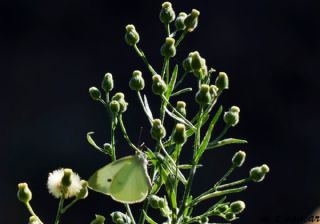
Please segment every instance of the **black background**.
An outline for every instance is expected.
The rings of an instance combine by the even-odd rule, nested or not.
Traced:
[[[1,108],[1,152],[0,219],[2,223],[27,223],[28,212],[16,198],[17,183],[27,181],[33,192],[32,204],[37,214],[47,223],[52,223],[58,202],[47,193],[46,184],[48,172],[60,167],[71,167],[85,179],[109,160],[88,145],[85,136],[88,131],[94,131],[97,142],[101,144],[109,140],[109,131],[107,118],[102,106],[92,101],[86,91],[93,85],[99,86],[105,72],[111,72],[114,76],[117,91],[124,91],[129,102],[129,109],[124,115],[131,138],[137,143],[140,126],[144,126],[142,141],[153,144],[148,134],[150,128],[134,93],[128,89],[127,84],[133,70],[138,69],[142,70],[147,83],[145,93],[150,92],[150,76],[141,60],[123,40],[125,24],[134,23],[141,37],[140,45],[156,69],[160,71],[162,60],[159,49],[165,37],[163,28],[158,19],[161,1],[109,1],[105,0],[29,1],[3,1],[0,6]],[[208,152],[202,162],[205,166],[198,171],[194,191],[195,195],[206,189],[218,179],[230,165],[230,158],[237,149],[246,150],[248,158],[245,165],[231,176],[232,181],[246,176],[251,167],[265,163],[270,164],[271,172],[263,183],[251,184],[246,192],[231,196],[230,200],[243,199],[246,203],[247,209],[236,223],[267,223],[261,220],[265,217],[274,224],[278,215],[283,223],[287,217],[306,217],[320,204],[319,153],[319,105],[320,23],[318,1],[313,0],[213,1],[173,1],[175,12],[183,11],[190,12],[193,7],[201,11],[199,27],[185,38],[174,62],[178,63],[191,51],[198,50],[209,66],[229,74],[231,87],[223,96],[220,102],[227,108],[233,105],[239,105],[241,109],[241,122],[228,133],[228,137],[245,137],[250,143],[245,146],[234,146],[221,150]],[[106,215],[118,209],[124,211],[123,206],[114,203],[110,198],[91,192],[89,198],[78,204],[62,218],[62,223],[89,223],[95,213]],[[131,150],[119,137],[118,156],[133,154]],[[189,93],[186,97],[189,101],[188,113],[192,114],[197,109],[193,101],[193,95]],[[159,101],[150,95],[151,106],[157,110]],[[187,83],[194,86],[195,77],[189,76]],[[209,202],[199,207],[199,212],[210,206]],[[138,206],[134,206],[134,213],[138,212]],[[184,154],[190,156],[186,147]]]

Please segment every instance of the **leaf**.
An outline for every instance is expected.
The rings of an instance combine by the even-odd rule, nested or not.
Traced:
[[[207,148],[208,149],[212,149],[220,147],[231,144],[244,144],[249,143],[246,140],[233,138],[228,138],[217,142],[209,142]]]
[[[193,91],[192,90],[192,88],[185,88],[180,90],[179,90],[171,94],[171,97],[174,97],[185,93]]]
[[[86,136],[88,143],[91,145],[96,149],[104,153],[107,153],[95,143],[91,136],[91,135],[95,133],[93,132],[88,132]]]
[[[146,220],[149,224],[157,224],[157,222],[155,222],[152,218],[148,216],[146,212],[143,210],[143,213]]]
[[[221,105],[219,109],[216,113],[211,122],[204,138],[200,145],[198,150],[197,151],[195,158],[196,163],[198,162],[201,156],[206,149],[211,137],[212,133],[213,130],[215,125],[219,118],[223,110],[222,106]]]
[[[167,90],[165,94],[166,99],[169,99],[171,94],[173,90],[175,85],[178,72],[178,65],[176,65],[173,71],[169,84]]]
[[[179,167],[177,168],[182,169],[191,169],[192,167],[192,165],[190,164],[182,164],[177,166]],[[203,165],[200,164],[196,165],[196,168],[203,167],[201,166]]]
[[[151,122],[153,121],[153,116],[149,106],[148,101],[146,95],[144,95],[144,104],[148,118],[150,118],[148,119],[152,121]]]
[[[197,130],[196,129],[192,124],[191,122],[186,119],[183,119],[179,117],[173,113],[171,112],[166,108],[165,109],[166,113],[174,119],[179,122],[184,124],[191,129]]]

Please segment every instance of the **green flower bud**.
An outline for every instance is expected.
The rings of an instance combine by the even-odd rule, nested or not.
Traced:
[[[141,71],[137,70],[136,70],[132,73],[132,77],[129,82],[129,86],[132,90],[139,91],[143,89],[145,85],[144,79],[143,79]]]
[[[105,152],[109,155],[113,154],[112,153],[112,148],[111,144],[107,143],[106,142],[103,146],[103,148],[104,152]]]
[[[188,32],[191,32],[197,27],[198,23],[198,18],[200,14],[199,10],[193,9],[191,13],[185,18],[184,23]]]
[[[101,99],[101,94],[98,88],[94,87],[90,87],[92,88],[89,88],[89,93],[90,95],[93,100],[97,100]]]
[[[160,75],[153,75],[152,80],[153,80],[152,87],[152,92],[157,95],[161,95],[167,90],[167,86],[163,80],[162,79]]]
[[[217,95],[218,89],[216,85],[210,85],[210,90],[209,90],[211,94],[213,97],[217,97],[218,93]]]
[[[116,93],[112,98],[112,101],[117,101],[120,105],[120,111],[118,112],[122,113],[126,111],[127,109],[128,104],[125,100],[125,97],[123,93],[121,92]]]
[[[149,198],[149,202],[152,208],[158,209],[159,208],[163,208],[165,205],[164,199],[155,195],[150,195]]]
[[[19,183],[18,185],[18,189],[17,196],[20,201],[24,203],[28,203],[32,198],[32,193],[30,189],[29,188],[27,183]]]
[[[184,23],[184,21],[187,16],[188,15],[184,12],[180,12],[178,16],[175,21],[175,24],[176,30],[184,30],[186,27]]]
[[[246,157],[246,153],[243,151],[239,151],[235,153],[232,159],[232,161],[233,165],[237,167],[241,167],[245,161]]]
[[[239,118],[240,108],[236,106],[232,106],[229,111],[225,112],[224,115],[224,121],[227,125],[232,126],[234,126],[238,124],[239,120]]]
[[[267,174],[270,170],[269,167],[265,164],[259,167],[255,167],[250,170],[250,179],[255,182],[260,182],[265,178],[266,172]]]
[[[207,217],[201,217],[200,223],[203,224],[205,224],[209,222],[209,218]]]
[[[121,212],[117,211],[112,213],[111,212],[112,221],[116,224],[123,224],[127,223],[125,224],[131,223],[131,221],[129,217],[125,214]]]
[[[233,213],[231,212],[229,212],[225,214],[225,219],[228,221],[232,221],[236,219],[236,215]]]
[[[138,32],[136,30],[134,25],[130,24],[126,26],[125,40],[128,45],[133,46],[137,44],[139,42],[140,38]]]
[[[191,66],[194,74],[197,78],[201,80],[208,75],[208,70],[206,64],[206,60],[200,56],[199,52],[197,51],[196,51],[189,54],[190,55],[192,59],[191,62]]]
[[[192,58],[190,54],[189,55],[189,56],[183,60],[183,67],[186,73],[187,72],[192,72]]]
[[[65,170],[64,168],[64,176],[62,178],[61,183],[65,188],[66,186],[66,188],[70,186],[72,182],[71,177],[72,173],[73,173],[72,169],[70,169],[66,168]]]
[[[105,222],[105,217],[101,215],[94,215],[96,216],[94,220],[89,223],[91,224],[104,224]]]
[[[106,92],[110,92],[113,88],[114,84],[113,81],[113,77],[111,73],[106,73],[103,79],[101,84],[101,88]]]
[[[196,95],[195,99],[198,104],[203,106],[204,105],[208,104],[210,103],[212,99],[209,89],[209,85],[205,84],[202,84],[200,88],[196,94]]]
[[[118,101],[114,100],[112,100],[109,105],[110,109],[111,112],[115,115],[117,115],[120,111],[120,103]]]
[[[227,74],[223,72],[219,72],[219,73],[215,81],[215,85],[217,86],[219,90],[229,89],[229,80]]]
[[[219,205],[219,206],[215,208],[215,212],[217,212],[219,214],[225,213],[229,208],[229,206],[225,204],[223,205]]]
[[[38,217],[34,215],[29,217],[29,221],[28,224],[42,224],[42,223]]]
[[[179,113],[185,117],[186,117],[186,103],[183,101],[177,101],[176,108],[176,109]]]
[[[171,38],[172,37],[167,37],[165,42],[162,46],[160,50],[162,56],[164,56],[166,58],[170,58],[175,56],[176,54],[175,39]]]
[[[230,208],[233,213],[238,214],[242,212],[245,208],[245,204],[244,202],[239,200],[239,201],[232,202],[230,205]]]
[[[161,120],[159,119],[154,119],[152,122],[152,127],[150,132],[153,139],[157,140],[158,141],[163,138],[165,137],[166,133],[166,131],[164,127],[161,123]]]
[[[174,22],[175,17],[175,13],[172,7],[172,4],[169,2],[164,2],[162,5],[162,9],[161,9],[159,17],[161,22],[164,24],[168,24],[172,22],[173,20]]]
[[[193,51],[191,55],[192,59],[191,65],[193,70],[200,70],[202,67],[202,61],[201,61],[202,59],[198,51],[195,51],[194,53]]]
[[[185,125],[184,124],[178,123],[178,125],[177,123],[173,134],[172,139],[176,144],[184,144],[186,142],[187,138]]]
[[[76,195],[77,199],[85,199],[88,195],[88,182],[84,180],[81,180],[80,183],[82,187],[78,194]]]

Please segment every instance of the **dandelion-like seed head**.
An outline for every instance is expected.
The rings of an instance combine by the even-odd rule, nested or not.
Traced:
[[[63,198],[69,198],[74,197],[79,193],[82,188],[79,175],[76,173],[72,172],[70,177],[71,179],[71,184],[67,187],[62,184],[62,180],[64,176],[65,173],[63,168],[60,169],[52,171],[54,172],[49,173],[47,185],[50,194],[52,194],[55,198],[59,198],[63,196],[65,197]]]

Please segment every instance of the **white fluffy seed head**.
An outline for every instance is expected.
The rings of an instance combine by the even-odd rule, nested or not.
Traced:
[[[63,194],[64,198],[68,198],[75,197],[80,191],[82,187],[81,184],[79,175],[76,173],[72,172],[71,177],[71,185],[67,187],[64,187],[61,182],[64,175],[64,169],[62,168],[60,169],[52,171],[54,172],[49,173],[47,185],[50,194],[51,194],[56,198],[60,198]]]

